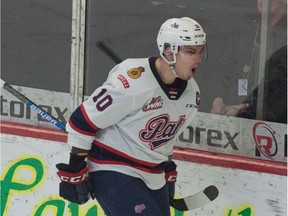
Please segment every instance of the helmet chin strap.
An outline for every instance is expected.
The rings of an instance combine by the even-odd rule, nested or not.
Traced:
[[[178,77],[179,79],[179,77],[176,73],[175,67],[175,63],[173,64],[169,64],[171,71],[176,77],[177,78]]]
[[[176,73],[175,67],[176,59],[176,55],[177,54],[173,53],[173,59],[174,59],[173,61],[169,61],[162,52],[161,54],[160,52],[161,57],[168,63],[171,71],[176,78],[178,77],[179,79],[179,77]]]

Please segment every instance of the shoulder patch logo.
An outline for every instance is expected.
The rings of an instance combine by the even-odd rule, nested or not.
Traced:
[[[128,80],[121,74],[120,73],[117,77],[117,79],[119,79],[122,83],[125,89],[130,87]]]
[[[163,98],[162,100],[161,96],[157,96],[159,97],[153,97],[149,103],[145,104],[145,106],[141,109],[145,112],[149,110],[151,110],[160,109],[163,105]]]
[[[127,73],[129,77],[133,79],[137,79],[141,76],[142,72],[146,72],[145,71],[144,67],[141,67],[141,66],[137,68],[133,68],[129,70],[128,71]]]

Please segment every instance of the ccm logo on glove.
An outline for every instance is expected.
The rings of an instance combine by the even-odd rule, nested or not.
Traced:
[[[177,178],[177,171],[175,170],[170,171],[165,173],[165,178],[167,183],[175,183]]]
[[[76,173],[72,173],[63,171],[58,171],[57,174],[61,180],[61,181],[66,182],[72,184],[80,184],[88,178],[88,169],[87,167],[83,169]]]

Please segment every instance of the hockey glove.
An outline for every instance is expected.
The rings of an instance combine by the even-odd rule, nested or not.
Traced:
[[[170,204],[173,201],[175,192],[175,185],[177,176],[177,172],[176,169],[177,165],[172,161],[169,161],[165,167],[165,172],[166,184],[168,185],[169,191],[169,198]]]
[[[69,164],[60,163],[56,165],[57,169],[59,170],[57,173],[60,178],[61,182],[59,186],[59,192],[60,196],[69,201],[74,203],[83,204],[87,202],[90,198],[90,197],[94,198],[92,191],[92,188],[88,180],[88,168],[86,167],[87,163],[86,161],[83,161],[76,166]]]

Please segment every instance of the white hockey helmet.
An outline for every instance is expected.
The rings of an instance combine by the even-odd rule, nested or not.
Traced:
[[[157,38],[157,43],[160,54],[170,65],[176,63],[176,56],[179,47],[186,45],[206,45],[206,34],[200,24],[194,20],[190,18],[186,17],[181,18],[171,18],[164,22],[160,28]],[[164,56],[164,52],[167,47],[170,47],[173,54],[174,60],[169,62]]]

